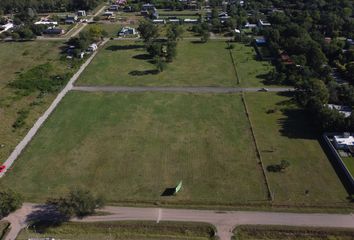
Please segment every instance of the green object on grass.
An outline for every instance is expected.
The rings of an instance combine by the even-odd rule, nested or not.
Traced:
[[[175,194],[179,192],[181,190],[182,186],[182,182],[181,180],[177,186],[176,186],[175,190]]]

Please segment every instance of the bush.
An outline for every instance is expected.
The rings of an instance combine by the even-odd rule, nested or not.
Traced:
[[[25,125],[25,121],[28,116],[29,112],[28,110],[22,110],[18,112],[18,116],[14,123],[13,123],[12,127],[16,129],[19,128],[23,127]]]
[[[7,215],[16,210],[22,206],[22,198],[20,195],[9,189],[7,190],[0,190],[0,219],[3,217],[7,216]]]

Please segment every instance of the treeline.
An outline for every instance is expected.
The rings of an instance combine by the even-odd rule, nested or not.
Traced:
[[[4,14],[24,11],[30,8],[38,12],[54,12],[73,11],[81,9],[84,10],[89,10],[93,9],[103,1],[101,0],[32,0],[28,1],[20,0],[0,0],[0,12],[1,10]]]

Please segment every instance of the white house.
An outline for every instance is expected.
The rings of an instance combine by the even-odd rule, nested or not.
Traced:
[[[88,47],[87,51],[88,49],[89,52],[93,52],[97,50],[98,48],[97,44],[93,43]]]
[[[123,27],[119,33],[118,35],[121,36],[123,36],[136,35],[137,33],[135,29],[136,28],[127,27]]]
[[[77,13],[77,15],[81,17],[86,16],[86,11],[84,10],[79,10]]]
[[[354,137],[348,133],[344,133],[343,135],[338,135],[334,136],[334,145],[336,148],[337,149],[346,150],[350,148],[350,147],[354,147]]]
[[[14,24],[9,22],[10,23],[8,23],[4,25],[0,26],[0,33],[6,32],[7,31],[14,27]]]
[[[189,24],[187,23],[194,24],[195,24],[199,22],[199,20],[197,19],[184,19],[184,23],[185,23]]]

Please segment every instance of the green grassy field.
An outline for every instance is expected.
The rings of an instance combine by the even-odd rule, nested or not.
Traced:
[[[16,240],[26,240],[30,238],[37,238],[52,237],[56,239],[94,240],[100,239],[117,240],[115,239],[134,240],[142,239],[147,240],[179,239],[184,240],[205,240],[212,239],[215,232],[214,227],[210,225],[201,223],[186,223],[164,222],[159,223],[151,222],[126,222],[109,222],[87,223],[65,223],[58,227],[41,228],[41,226],[36,226],[36,231],[31,227],[21,232]]]
[[[354,175],[354,157],[342,157],[342,160],[351,174],[353,177]]]
[[[128,201],[145,202],[153,202],[157,201],[170,203],[211,204],[252,203],[266,200],[266,192],[263,179],[257,161],[248,125],[239,95],[213,95],[167,94],[157,93],[135,94],[80,93],[76,92],[67,96],[15,164],[14,169],[0,182],[5,185],[11,184],[15,190],[23,194],[27,201],[43,201],[48,197],[61,194],[76,186],[83,186],[104,197],[111,203]],[[161,197],[162,192],[167,188],[173,187],[183,179],[183,190],[177,197]]]
[[[273,164],[279,164],[281,160],[287,160],[291,165],[285,172],[281,173],[267,172],[271,188],[274,193],[275,203],[282,204],[308,204],[310,205],[333,204],[345,201],[347,194],[344,188],[321,147],[317,138],[321,135],[313,131],[314,127],[310,124],[306,115],[291,102],[289,97],[281,96],[274,93],[247,93],[246,98],[252,122],[265,166]],[[309,194],[304,194],[307,189]]]
[[[354,239],[354,233],[352,230],[340,229],[316,228],[301,228],[297,227],[277,226],[239,226],[234,231],[235,235],[234,240],[350,240]]]
[[[266,74],[274,68],[269,62],[265,61],[260,61],[256,60],[256,53],[253,47],[238,43],[232,43],[235,47],[232,51],[233,56],[236,64],[241,86],[246,87],[261,87],[266,86],[264,79],[262,75]]]
[[[156,69],[155,65],[151,63],[151,60],[143,47],[142,42],[128,42],[111,41],[101,51],[96,57],[88,68],[83,73],[78,82],[79,85],[98,85],[155,86],[232,86],[236,84],[236,78],[230,55],[226,47],[226,43],[221,41],[211,41],[205,44],[196,43],[192,43],[188,41],[179,41],[177,51],[177,57],[172,63],[168,64],[167,69],[161,73],[155,73]]]
[[[9,155],[12,150],[21,139],[33,123],[48,106],[48,105],[55,95],[51,94],[47,94],[38,100],[38,92],[25,96],[18,95],[14,89],[7,87],[10,82],[16,78],[18,74],[25,72],[35,66],[49,62],[54,66],[57,73],[72,71],[67,69],[66,63],[59,60],[60,47],[64,43],[53,41],[33,41],[29,42],[12,42],[0,43],[0,129],[0,144],[4,145],[0,150],[0,164]],[[22,110],[30,110],[26,123],[24,127],[15,131],[12,126],[18,116],[18,112]],[[32,102],[41,103],[36,105],[31,105]]]

